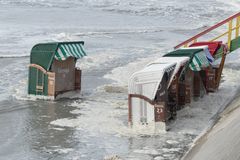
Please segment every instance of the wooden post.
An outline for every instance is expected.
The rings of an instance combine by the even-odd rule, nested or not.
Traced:
[[[47,72],[48,78],[48,96],[55,96],[55,73],[51,72]]]
[[[218,88],[220,83],[222,71],[224,66],[227,53],[228,52],[226,46],[225,46],[223,50],[223,52],[221,62],[219,67],[217,76],[216,81],[216,90]]]
[[[129,125],[132,125],[132,97],[129,93],[128,98],[128,121]]]
[[[75,68],[75,90],[81,90],[81,77],[82,73],[80,69],[79,68]]]

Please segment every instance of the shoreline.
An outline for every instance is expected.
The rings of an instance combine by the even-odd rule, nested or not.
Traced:
[[[201,134],[195,139],[191,147],[190,148],[184,155],[181,159],[182,160],[192,160],[194,157],[199,155],[200,153],[201,155],[201,148],[205,145],[207,145],[207,143],[211,135],[216,129],[218,127],[225,123],[226,119],[231,118],[231,115],[240,110],[240,88],[238,88],[236,92],[235,96],[233,96],[231,101],[227,103],[227,105],[219,110],[213,117],[213,121],[211,125]],[[221,129],[224,130],[224,128]]]

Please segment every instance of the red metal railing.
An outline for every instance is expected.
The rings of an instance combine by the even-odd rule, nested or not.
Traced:
[[[239,37],[240,18],[240,12],[228,18],[223,21],[222,21],[211,27],[200,33],[185,41],[174,47],[174,49],[176,49],[182,47],[187,47],[198,40],[201,37],[218,28],[228,23],[228,30],[222,34],[210,40],[206,40],[209,41],[214,41],[225,36],[226,35],[228,35],[227,40],[228,47],[230,47],[232,38],[232,34],[235,29],[235,36],[236,38]],[[235,20],[235,26],[233,29],[233,23]]]

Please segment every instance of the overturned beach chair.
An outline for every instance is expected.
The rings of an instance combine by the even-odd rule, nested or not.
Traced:
[[[69,91],[77,90],[81,90],[81,70],[75,67],[77,59],[87,56],[83,48],[84,42],[80,41],[81,42],[67,42],[45,43],[37,44],[32,48],[31,52],[29,69],[29,73],[28,94],[33,95],[50,96],[55,98],[58,94],[63,93]]]

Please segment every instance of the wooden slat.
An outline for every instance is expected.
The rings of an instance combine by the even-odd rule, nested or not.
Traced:
[[[35,64],[30,64],[29,67],[33,67],[38,69],[42,71],[44,75],[45,74],[48,72],[44,69],[44,68],[39,65]]]

